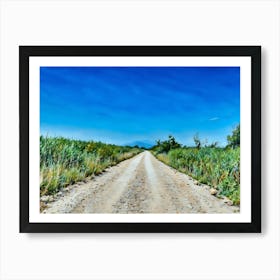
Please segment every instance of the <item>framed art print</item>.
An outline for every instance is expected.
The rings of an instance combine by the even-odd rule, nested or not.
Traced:
[[[261,232],[261,46],[19,46],[20,106],[20,232]]]

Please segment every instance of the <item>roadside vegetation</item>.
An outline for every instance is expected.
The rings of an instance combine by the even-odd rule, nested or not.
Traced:
[[[144,150],[136,147],[121,146],[106,144],[100,142],[86,141],[72,140],[59,137],[48,137],[40,136],[40,191],[41,195],[55,194],[60,189],[76,182],[81,181],[90,176],[99,174],[107,168],[107,167],[115,165],[124,160],[132,157]]]
[[[208,145],[206,140],[203,144],[198,135],[194,135],[194,147],[189,147],[183,146],[177,142],[173,136],[169,136],[168,140],[164,141],[157,140],[157,144],[150,149],[157,158],[166,164],[180,171],[189,175],[201,183],[209,185],[217,190],[217,196],[226,196],[236,205],[240,205],[240,126],[239,124],[227,138],[228,144],[226,147],[219,147],[217,142]]]

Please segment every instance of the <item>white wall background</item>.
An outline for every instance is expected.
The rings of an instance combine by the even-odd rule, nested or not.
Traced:
[[[150,1],[27,1],[1,0],[0,5],[1,80],[0,85],[1,142],[0,237],[0,279],[180,279],[280,279],[280,264],[279,169],[279,102],[280,2],[276,0],[242,0]],[[18,45],[247,45],[259,45],[263,46],[262,77],[263,173],[263,234],[86,234],[19,234],[19,222],[18,123]]]

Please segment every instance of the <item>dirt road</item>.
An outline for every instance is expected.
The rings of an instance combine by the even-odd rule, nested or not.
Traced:
[[[227,205],[223,199],[219,199],[209,193],[209,187],[204,185],[200,186],[195,183],[190,177],[175,170],[157,160],[150,152],[146,151],[130,159],[122,162],[116,166],[109,168],[101,175],[95,177],[88,182],[73,186],[62,194],[57,200],[49,204],[43,213],[233,213],[239,211],[238,207]]]

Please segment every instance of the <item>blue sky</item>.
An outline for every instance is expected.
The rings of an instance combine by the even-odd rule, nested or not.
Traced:
[[[40,130],[41,135],[60,136],[75,139],[92,140],[123,145],[138,141],[153,143],[158,139],[165,140],[170,133],[181,143],[187,145],[193,145],[193,136],[198,132],[201,139],[207,139],[209,144],[217,140],[221,146],[226,144],[226,137],[240,121],[240,67],[40,67]]]

